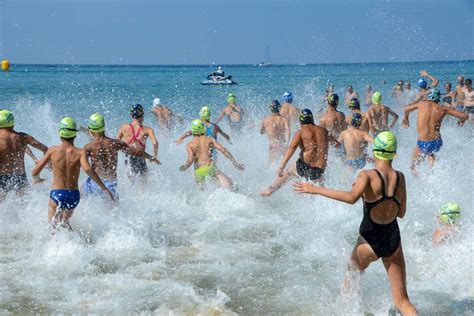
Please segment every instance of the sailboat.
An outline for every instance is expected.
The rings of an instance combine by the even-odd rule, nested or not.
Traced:
[[[262,67],[269,66],[273,65],[272,64],[271,60],[268,46],[266,46],[265,57],[264,61],[258,63],[257,66]]]

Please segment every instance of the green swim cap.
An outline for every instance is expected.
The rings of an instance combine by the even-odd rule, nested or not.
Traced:
[[[438,210],[438,218],[444,223],[452,225],[456,224],[456,221],[460,218],[461,214],[461,209],[458,203],[448,203],[444,205]]]
[[[202,120],[198,119],[192,121],[191,128],[192,134],[195,135],[203,135],[205,131],[205,126]]]
[[[397,140],[396,135],[389,131],[383,131],[377,135],[374,141],[373,153],[374,157],[383,160],[393,160],[396,154],[397,146]]]
[[[89,118],[88,124],[88,128],[93,132],[100,133],[105,131],[105,122],[104,118],[101,114],[97,113],[93,113]]]
[[[14,117],[12,112],[8,110],[0,110],[0,128],[6,128],[13,127],[14,125]]]
[[[382,96],[380,92],[377,91],[373,93],[371,100],[373,104],[380,104],[382,100]]]
[[[77,128],[76,123],[74,119],[70,117],[65,117],[60,121],[59,126],[59,134],[61,138],[69,139],[74,138],[76,137],[77,133]]]
[[[210,119],[211,113],[209,106],[206,105],[202,107],[199,113],[200,117],[202,120],[206,121]]]
[[[236,101],[236,95],[232,93],[230,93],[227,97],[227,102],[231,103],[235,103]]]

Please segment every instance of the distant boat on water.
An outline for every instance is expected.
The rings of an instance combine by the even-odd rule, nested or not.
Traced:
[[[271,59],[268,46],[266,46],[265,55],[264,61],[262,61],[257,64],[257,66],[261,67],[265,67],[273,65],[272,64]]]

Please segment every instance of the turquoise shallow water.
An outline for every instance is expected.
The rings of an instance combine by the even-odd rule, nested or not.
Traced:
[[[362,95],[366,83],[383,93],[385,103],[401,114],[401,106],[389,97],[392,86],[399,80],[409,80],[414,87],[420,70],[425,69],[440,79],[441,85],[450,80],[454,85],[457,74],[474,77],[474,61],[459,62],[354,64],[258,67],[233,65],[224,68],[240,84],[229,87],[211,87],[198,84],[212,68],[205,66],[106,66],[14,65],[9,73],[0,73],[0,108],[14,109],[17,129],[31,134],[49,146],[57,142],[57,122],[62,116],[71,115],[83,126],[90,114],[97,111],[106,114],[108,135],[115,135],[120,124],[129,121],[128,111],[132,103],[140,103],[150,110],[153,98],[157,96],[189,122],[203,104],[210,104],[214,116],[224,106],[226,93],[234,92],[247,113],[248,127],[239,135],[233,135],[233,145],[222,142],[248,168],[243,173],[235,170],[223,157],[218,158],[220,167],[236,181],[240,189],[239,193],[230,193],[211,185],[203,194],[195,189],[191,172],[180,173],[177,168],[185,161],[185,150],[171,141],[187,127],[179,126],[168,135],[159,134],[161,167],[150,166],[150,182],[143,192],[130,185],[121,160],[119,171],[120,208],[113,210],[97,199],[83,199],[72,220],[77,234],[62,233],[50,240],[46,220],[48,185],[33,186],[29,196],[20,202],[13,194],[0,207],[0,280],[0,313],[54,312],[121,313],[154,312],[161,314],[208,314],[215,311],[227,314],[361,314],[365,311],[385,315],[391,304],[388,284],[381,262],[373,264],[362,278],[362,293],[347,302],[341,298],[340,290],[346,259],[355,241],[361,217],[362,204],[346,205],[318,197],[296,196],[288,185],[269,199],[261,199],[256,193],[274,180],[276,165],[267,166],[267,143],[265,137],[259,135],[257,126],[266,113],[269,100],[280,97],[286,90],[293,91],[296,105],[319,111],[324,90],[331,82],[342,97],[346,85],[351,84]],[[412,126],[407,130],[396,127],[400,151],[394,165],[406,174],[408,183],[408,213],[400,223],[408,271],[409,292],[415,304],[425,314],[472,314],[474,297],[472,172],[473,124],[458,129],[454,120],[447,118],[442,129],[444,145],[434,169],[421,168],[422,177],[414,178],[409,171],[410,154],[416,140],[415,116],[411,117]],[[459,202],[463,208],[463,224],[460,235],[453,243],[432,249],[430,238],[436,223],[436,210],[448,201]],[[349,188],[354,175],[345,172],[343,165],[331,151],[327,171],[328,187]],[[153,118],[147,114],[145,124],[158,128]],[[81,134],[76,141],[80,145],[86,143],[88,138]],[[33,164],[27,160],[27,171],[31,171]]]

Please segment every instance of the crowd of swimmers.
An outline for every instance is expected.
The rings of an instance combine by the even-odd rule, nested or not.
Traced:
[[[403,315],[413,315],[417,313],[407,296],[405,265],[397,219],[406,216],[406,185],[403,173],[392,168],[392,162],[397,153],[397,139],[392,130],[400,116],[384,103],[380,92],[367,88],[364,103],[369,108],[363,113],[359,95],[352,86],[348,86],[344,101],[351,111],[349,116],[338,110],[339,98],[332,85],[326,90],[324,111],[318,114],[318,125],[311,110],[298,108],[293,102],[293,94],[285,92],[280,100],[273,100],[268,105],[270,114],[263,119],[260,132],[268,137],[268,161],[279,162],[275,181],[259,194],[263,196],[271,196],[292,177],[308,182],[294,182],[294,190],[299,193],[316,194],[339,201],[352,204],[362,198],[364,211],[357,242],[350,257],[348,271],[364,271],[370,264],[381,257],[390,281],[394,303]],[[53,229],[64,227],[71,229],[69,221],[83,194],[104,196],[115,204],[118,200],[117,184],[118,152],[124,152],[130,179],[145,184],[147,177],[147,160],[160,165],[158,158],[159,144],[153,128],[143,125],[145,110],[138,103],[130,109],[131,121],[121,126],[115,138],[105,135],[105,118],[97,112],[89,117],[87,128],[79,128],[72,117],[64,117],[59,124],[60,145],[48,147],[29,135],[15,130],[14,115],[10,110],[0,110],[0,204],[11,190],[23,196],[29,187],[24,162],[25,153],[37,162],[31,174],[35,183],[44,181],[39,175],[45,167],[52,170],[53,180],[48,207],[48,221]],[[418,110],[417,124],[418,138],[413,152],[411,168],[416,175],[418,164],[427,157],[432,165],[443,143],[440,131],[442,122],[447,115],[455,117],[462,126],[474,112],[474,94],[471,80],[459,76],[457,88],[452,92],[449,82],[443,95],[437,87],[439,81],[423,70],[418,81],[419,91],[415,93],[407,82],[400,81],[393,90],[392,97],[401,97],[408,90],[411,101],[403,107],[402,127],[409,128],[409,114]],[[226,104],[215,122],[211,121],[211,108],[205,105],[199,112],[199,117],[192,120],[189,130],[184,132],[175,142],[179,145],[188,137],[192,137],[186,146],[187,160],[178,170],[184,171],[193,166],[195,182],[203,189],[207,179],[215,180],[221,187],[237,190],[231,179],[216,166],[216,158],[219,153],[232,162],[236,170],[246,169],[217,139],[219,135],[231,144],[231,136],[242,128],[245,111],[237,102],[237,96],[229,93]],[[333,190],[323,187],[329,149],[335,151],[351,171],[359,171],[355,182],[349,191]],[[455,234],[461,208],[458,204],[448,203],[441,208],[438,215],[439,226],[433,234],[433,243],[440,244]],[[154,99],[152,111],[163,134],[183,120],[159,100]],[[80,149],[73,142],[80,130],[90,136],[90,142]],[[80,189],[79,185],[80,168],[89,176]],[[226,118],[230,128],[230,136],[218,124]],[[44,155],[39,161],[28,146],[41,150]],[[151,155],[146,152],[146,143],[149,138],[153,147]],[[298,159],[290,163],[292,157],[299,148]],[[372,155],[368,154],[368,143],[372,143]],[[369,162],[375,168],[362,170]]]

